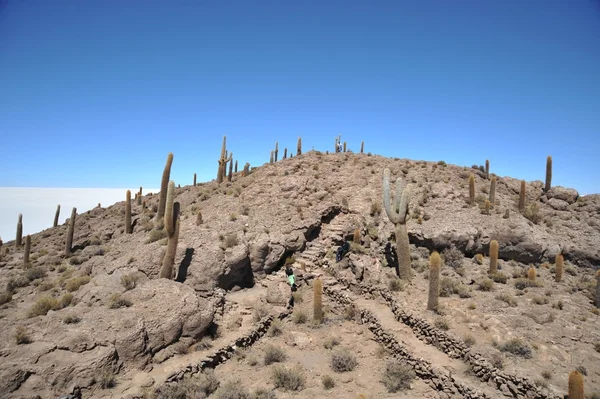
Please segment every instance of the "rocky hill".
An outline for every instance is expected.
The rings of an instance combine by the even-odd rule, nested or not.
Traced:
[[[579,196],[576,190],[558,187],[545,190],[542,181],[526,182],[525,208],[519,212],[520,180],[485,173],[485,169],[344,152],[328,154],[312,151],[253,169],[249,174],[233,173],[231,181],[215,181],[175,189],[175,199],[180,205],[180,225],[173,280],[159,277],[167,243],[163,220],[156,221],[159,195],[146,195],[132,202],[132,234],[126,233],[125,202],[76,215],[71,255],[64,255],[68,223],[32,235],[29,262],[24,264],[24,247],[6,241],[0,250],[1,307],[0,396],[10,398],[51,398],[65,394],[87,398],[153,397],[280,398],[485,397],[556,398],[566,394],[568,373],[577,368],[583,375],[586,393],[600,392],[600,317],[593,300],[597,287],[595,272],[600,264],[600,195]],[[389,167],[393,181],[400,178],[412,186],[408,225],[413,276],[409,282],[397,279],[394,228],[382,207],[382,174]],[[430,252],[442,253],[440,306],[436,312],[427,310]],[[290,263],[299,281],[294,310],[285,309],[291,293],[283,268]],[[499,242],[499,274],[488,277],[490,240]],[[354,241],[348,254],[338,263],[334,252],[345,239]],[[564,256],[564,277],[557,283],[554,262],[558,253]],[[321,302],[325,313],[322,322],[313,322],[314,301]],[[474,175],[474,205],[470,205],[469,178]],[[492,177],[496,180],[495,197],[487,203]],[[322,298],[313,293],[315,282],[322,284]]]

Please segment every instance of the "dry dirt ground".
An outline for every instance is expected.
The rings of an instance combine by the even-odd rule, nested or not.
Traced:
[[[251,393],[264,389],[277,397],[377,398],[382,397],[433,398],[449,396],[419,378],[410,379],[409,388],[390,394],[381,381],[386,364],[392,360],[366,325],[347,315],[348,309],[324,295],[325,323],[316,327],[312,322],[312,283],[320,275],[325,287],[343,290],[358,307],[369,310],[405,349],[470,388],[491,398],[504,396],[495,386],[476,377],[463,360],[452,358],[434,345],[428,344],[397,319],[379,295],[366,295],[341,285],[334,276],[375,287],[390,288],[403,309],[467,344],[507,373],[526,377],[537,385],[543,398],[566,394],[568,372],[577,368],[583,373],[587,395],[600,391],[600,317],[593,303],[600,256],[600,196],[579,196],[575,190],[556,187],[544,193],[542,181],[527,182],[527,209],[524,216],[517,209],[520,181],[498,176],[496,199],[489,215],[481,211],[490,183],[483,172],[475,168],[350,153],[329,154],[312,152],[257,168],[247,177],[235,173],[231,182],[211,182],[178,188],[176,198],[182,208],[180,237],[176,259],[177,281],[157,278],[167,241],[154,217],[159,196],[143,196],[144,205],[133,202],[133,234],[124,234],[124,202],[76,216],[73,256],[64,256],[66,224],[32,235],[31,265],[23,265],[23,247],[15,248],[14,241],[4,242],[0,252],[0,282],[4,288],[0,297],[0,396],[10,398],[50,398],[80,390],[83,398],[151,397],[157,389],[165,397],[178,390],[197,390],[198,375],[178,383],[166,383],[175,374],[201,361],[254,329],[261,311],[277,315],[284,311],[290,293],[282,268],[288,260],[301,280],[296,312],[303,309],[308,321],[299,324],[297,312],[281,320],[280,335],[266,334],[249,348],[220,363],[213,371],[222,388],[210,396],[225,399],[228,380]],[[382,210],[382,170],[390,167],[393,181],[399,176],[413,186],[408,225],[412,256],[413,279],[408,283],[397,279],[385,246],[394,242],[394,228]],[[304,381],[299,391],[275,388],[273,374],[278,364],[264,365],[264,354],[272,346],[283,348],[284,365],[298,371]],[[443,253],[441,310],[437,313],[427,311],[428,257],[433,249]],[[487,281],[489,241],[494,238],[500,243],[500,270],[507,282]],[[330,358],[340,347],[356,357],[357,367],[348,372],[335,372]],[[356,228],[361,240],[342,261],[336,264],[333,251],[345,239],[351,239]],[[554,282],[554,256],[561,251],[566,259],[562,282]],[[468,206],[468,176],[474,173],[478,206]],[[536,286],[518,288],[530,267],[536,269]],[[331,376],[335,386],[325,390],[322,377]],[[340,342],[334,349],[324,348],[333,336]],[[478,254],[484,255],[480,263],[473,258]]]

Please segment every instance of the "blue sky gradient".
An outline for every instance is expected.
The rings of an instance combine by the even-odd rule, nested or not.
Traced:
[[[248,161],[254,166],[267,162],[274,143],[294,149],[298,135],[303,137],[304,149],[332,150],[338,132],[354,151],[365,139],[365,151],[387,156],[447,162],[462,165],[483,164],[487,157],[494,173],[532,180],[544,180],[546,155],[554,156],[553,184],[574,187],[584,194],[600,193],[600,4],[597,0],[409,1],[245,1],[0,0],[0,149],[0,187],[158,187],[168,151],[175,153],[172,178],[181,185],[190,184],[195,171],[201,181],[215,178],[222,136],[228,135],[228,147],[241,166]]]

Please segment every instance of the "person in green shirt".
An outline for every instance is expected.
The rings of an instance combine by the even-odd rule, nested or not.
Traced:
[[[287,265],[286,268],[286,272],[287,278],[291,288],[292,294],[291,293],[290,299],[288,303],[288,308],[293,308],[294,306],[294,299],[293,294],[297,289],[296,283],[296,279],[292,269],[291,266]]]

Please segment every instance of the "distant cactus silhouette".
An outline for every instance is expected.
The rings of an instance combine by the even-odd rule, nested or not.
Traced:
[[[490,260],[488,274],[492,275],[497,273],[497,266],[499,251],[499,246],[497,240],[491,240],[489,249],[490,248],[489,252]]]
[[[475,186],[474,175],[471,174],[469,177],[469,203],[472,207],[475,203]]]
[[[497,178],[494,175],[491,179],[489,197],[489,201],[491,206],[493,207],[495,203],[496,191]]]
[[[164,217],[165,209],[165,204],[167,193],[167,188],[170,177],[170,173],[173,160],[173,154],[169,152],[167,159],[165,167],[162,175],[160,192],[159,197],[159,201],[158,208],[156,216],[157,220],[159,220]]]
[[[277,162],[278,160],[278,143],[277,141],[275,145],[274,156],[274,162]]]
[[[197,183],[197,175],[198,174],[194,173],[193,178],[193,186],[196,187]]]
[[[242,177],[244,177],[249,175],[250,167],[250,163],[247,162],[244,166],[244,168],[242,172]]]
[[[232,181],[233,169],[233,163],[231,159],[229,162],[229,169],[228,178],[227,178],[230,183]],[[233,153],[231,153],[231,157],[233,157]]]
[[[345,153],[347,150],[346,142],[344,142],[343,145],[343,152]]]
[[[18,217],[18,221],[16,231],[16,236],[15,245],[17,248],[21,246],[22,244],[22,232],[23,228],[22,221],[22,214],[19,214]]]
[[[283,159],[287,159],[287,148],[284,148],[284,152]]]
[[[323,320],[322,297],[322,281],[318,278],[314,280],[313,287],[313,318],[314,322],[320,324]]]
[[[525,180],[522,180],[521,183],[519,195],[519,201],[518,208],[521,213],[524,212],[525,208],[526,190],[526,184]]]
[[[238,171],[238,160],[235,160],[234,169],[234,173],[237,173]]]
[[[360,153],[364,153],[364,141],[361,142]]]
[[[24,256],[23,261],[24,259],[24,267],[27,268],[29,267],[30,259],[31,241],[31,237],[32,236],[28,235],[25,238],[25,243]]]
[[[65,256],[69,257],[71,255],[73,239],[75,224],[76,217],[77,215],[77,208],[73,207],[67,231],[66,241],[65,248]]]
[[[408,184],[405,188],[402,181],[399,177],[396,182],[396,189],[393,207],[391,203],[390,176],[390,170],[386,168],[383,175],[383,200],[386,213],[389,219],[395,226],[395,233],[399,265],[400,278],[410,282],[411,276],[411,260],[408,233],[406,222],[409,217],[408,211],[411,195],[411,188]]]
[[[60,203],[57,207],[55,214],[53,225],[53,227],[57,227],[58,226],[60,211]]]
[[[564,266],[564,259],[562,254],[557,254],[555,258],[555,281],[559,283],[562,279],[563,272]]]
[[[143,202],[142,197],[142,187],[140,187],[139,193],[137,195],[137,205],[142,205]]]
[[[297,148],[297,155],[301,155],[302,153],[302,141],[301,137],[298,137]]]
[[[569,374],[568,383],[568,399],[585,399],[584,392],[584,383],[583,376],[578,370],[574,370]]]
[[[272,149],[270,152],[270,158],[269,163],[272,164],[274,163],[274,152]]]
[[[547,157],[546,170],[545,190],[545,191],[549,191],[551,187],[552,173],[552,158],[553,157],[549,156]]]
[[[223,136],[223,140],[220,159],[219,157],[218,162],[219,167],[218,168],[217,183],[222,183],[225,177],[226,172],[226,168],[227,162],[231,161],[231,154],[227,157],[226,140],[226,136]]]
[[[485,173],[486,179],[489,179],[489,176],[490,164],[489,160],[486,159],[485,164]]]
[[[125,232],[126,234],[130,234],[132,233],[131,210],[131,191],[127,190],[126,194],[125,213]]]
[[[428,301],[427,305],[427,309],[435,311],[438,309],[439,303],[439,279],[441,264],[441,257],[437,251],[433,251],[430,257],[429,289]]]

